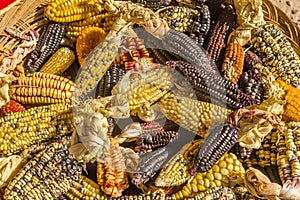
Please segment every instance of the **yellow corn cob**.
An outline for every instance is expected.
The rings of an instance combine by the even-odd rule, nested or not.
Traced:
[[[67,47],[61,47],[61,48],[57,50],[43,66],[39,71],[39,72],[44,73],[52,74],[56,75],[60,75],[71,66],[75,59],[75,55],[73,51],[69,48]]]
[[[82,20],[69,23],[68,24],[66,27],[66,36],[69,38],[74,42],[75,42],[77,37],[82,34],[83,31],[88,28],[92,27],[96,27],[101,28],[107,33],[110,31],[114,23],[117,19],[120,16],[116,13],[106,12],[105,13],[101,13],[94,16],[90,16]]]
[[[88,55],[99,43],[103,42],[106,36],[106,34],[103,30],[103,29],[95,27],[90,27],[86,29],[85,29],[79,37],[77,38],[76,43],[76,51],[79,63],[80,63],[81,66],[84,60]]]
[[[70,103],[71,102],[72,94],[75,90],[75,86],[73,82],[66,78],[59,76],[51,74],[41,73],[34,73],[28,75],[24,77],[20,77],[14,81],[9,90],[9,94],[11,98],[15,100],[24,104],[40,104],[61,103],[65,102]]]
[[[245,171],[242,165],[235,155],[231,153],[225,153],[222,157],[208,172],[202,173],[197,173],[195,177],[186,184],[181,190],[171,196],[176,199],[184,199],[188,197],[192,197],[199,193],[211,188],[222,186],[231,186],[236,184],[231,182],[229,177],[234,177],[234,179],[238,179],[243,180]]]
[[[208,103],[199,101],[185,97],[177,96],[170,92],[160,99],[159,105],[161,106],[161,110],[168,119],[176,123],[182,127],[195,133],[202,137],[205,137],[207,130],[211,124],[215,124],[219,122],[225,121],[228,115],[231,111],[225,108]]]
[[[71,22],[81,20],[86,18],[89,16],[99,14],[102,9],[100,5],[93,4],[86,0],[71,0],[63,1],[57,0],[54,0],[50,1],[45,10],[45,14],[51,21],[60,22]]]
[[[222,65],[222,71],[224,75],[224,77],[234,83],[237,83],[241,75],[242,75],[244,63],[244,50],[242,46],[240,44],[236,43],[230,43],[227,47],[226,49],[225,58]]]
[[[191,144],[186,145],[188,146],[183,147],[181,151],[175,155],[169,163],[163,167],[155,181],[155,185],[158,187],[167,187],[178,186],[182,184],[188,180],[191,176],[189,172],[191,165],[190,165],[203,142],[203,140],[196,140]]]
[[[74,182],[70,189],[63,195],[67,196],[70,199],[89,199],[106,200],[107,198],[107,196],[102,192],[97,184],[85,176],[81,175],[79,181]]]
[[[0,118],[0,155],[10,155],[18,152],[25,149],[30,146],[37,143],[71,133],[73,128],[73,119],[70,104],[51,104],[51,105],[35,107],[29,109],[23,112],[13,113],[7,115],[7,116]]]

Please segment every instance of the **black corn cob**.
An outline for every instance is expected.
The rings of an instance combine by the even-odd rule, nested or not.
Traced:
[[[202,146],[201,146],[197,155],[193,169],[191,170],[191,174],[195,174],[196,172],[200,172],[202,173],[207,171],[222,157],[224,153],[230,149],[234,145],[238,138],[238,136],[239,128],[227,122],[228,123],[223,123],[219,124],[212,129],[205,140]]]
[[[183,61],[171,61],[166,64],[174,68],[184,75],[188,82],[192,85],[199,100],[206,101],[211,100],[215,104],[222,106],[226,106],[233,110],[255,104],[255,100],[248,95],[242,92],[238,87],[238,85],[231,82],[227,80],[222,77],[216,76],[214,74],[207,72],[207,71]]]
[[[122,79],[126,72],[125,71],[125,70],[114,64],[112,64],[110,68],[106,73],[102,79],[100,81],[98,85],[97,92],[97,96],[105,97],[111,95],[112,88]]]
[[[234,13],[233,9],[231,6],[227,6],[226,9],[222,10],[222,11],[216,23],[212,29],[209,35],[209,37],[205,46],[206,52],[209,59],[214,62],[218,62],[221,56],[222,51],[223,53],[226,47],[226,42],[230,33],[236,28],[237,24]]]
[[[244,70],[247,71],[253,69],[254,66],[258,64],[263,65],[262,61],[261,60],[253,51],[249,50],[245,52],[244,61]]]
[[[78,161],[72,158],[66,146],[58,143],[52,143],[51,145],[47,146],[45,150],[39,153],[32,159],[27,163],[23,167],[9,184],[5,190],[4,199],[54,199],[58,197],[67,191],[71,186],[73,182],[79,180],[82,168]]]
[[[239,88],[246,94],[256,101],[255,104],[261,104],[263,100],[264,94],[262,75],[257,69],[252,69],[242,74],[242,75],[239,80]]]
[[[164,146],[178,138],[179,133],[175,131],[163,131],[159,132],[154,132],[140,135],[137,141],[137,143],[142,149],[151,150],[160,147]]]
[[[149,153],[142,154],[140,157],[140,162],[139,162],[135,171],[133,175],[132,182],[134,185],[139,186],[139,185],[147,183],[158,171],[158,170],[162,168],[163,164],[165,163],[168,156],[168,152],[165,147],[163,147],[153,152]]]
[[[195,17],[193,25],[190,32],[189,36],[196,41],[199,45],[203,45],[208,33],[210,29],[211,23],[211,18],[209,9],[207,5],[204,5],[199,8],[198,7],[198,12]]]
[[[171,2],[171,0],[132,0],[132,2],[140,4],[142,4],[145,6],[143,7],[149,8],[153,10],[157,10],[164,7],[169,5]]]
[[[50,22],[45,28],[42,33],[40,38],[37,43],[36,47],[32,52],[27,63],[27,68],[26,73],[32,73],[37,71],[45,64],[48,59],[53,54],[57,51],[65,33],[65,25],[63,24],[58,23],[54,22]]]
[[[183,58],[187,61],[204,70],[210,71],[210,72],[220,76],[217,66],[209,62],[205,53],[204,49],[192,39],[188,36],[184,34],[171,29],[166,33],[162,39],[163,44],[166,49],[171,52]]]

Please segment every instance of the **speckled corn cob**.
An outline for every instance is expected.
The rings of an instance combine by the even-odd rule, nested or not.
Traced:
[[[73,124],[73,119],[71,110],[71,106],[68,104],[53,104],[51,105],[34,107],[22,112],[8,114],[7,116],[0,118],[0,141],[1,139],[0,148],[0,155],[10,155],[18,152],[25,149],[31,145],[53,138],[56,138],[68,134],[72,132]]]
[[[258,165],[263,166],[261,167],[269,166],[273,166],[277,164],[276,162],[277,158],[276,153],[276,148],[277,136],[277,132],[273,131],[265,137],[261,145],[261,146],[256,153],[256,157],[258,158]]]
[[[181,151],[176,154],[162,169],[159,174],[155,181],[155,185],[158,187],[169,187],[178,186],[182,184],[188,180],[191,176],[189,172],[191,167],[190,163],[192,162],[198,151],[203,142],[203,140],[194,140],[192,144],[187,144],[187,146],[183,147]]]
[[[17,102],[13,100],[8,101],[2,108],[1,106],[1,112],[3,116],[5,116],[9,114],[10,113],[21,112],[25,111],[25,107]]]
[[[237,199],[236,195],[235,194],[232,190],[232,189],[228,187],[218,186],[220,187],[215,187],[207,190],[204,192],[199,193],[192,197],[186,199],[189,200],[233,200]]]
[[[83,64],[84,60],[93,49],[99,44],[105,40],[106,34],[104,30],[100,28],[96,27],[91,27],[84,29],[82,33],[79,36],[76,41],[76,51],[78,60],[81,66]]]
[[[223,74],[225,79],[229,80],[234,83],[237,83],[241,75],[242,75],[244,63],[244,50],[242,46],[240,44],[236,43],[231,43],[227,45],[225,53],[225,59],[223,60],[222,69]]]
[[[37,73],[29,74],[24,77],[20,77],[14,81],[9,90],[9,94],[11,98],[15,100],[24,104],[42,104],[61,103],[65,102],[66,103],[70,103],[72,98],[72,94],[75,90],[75,86],[73,82],[66,78],[59,76],[51,74],[42,73],[36,72]]]
[[[148,194],[132,195],[127,195],[119,197],[109,197],[108,200],[173,200],[173,198],[169,197],[164,194],[158,193],[152,193],[154,194],[150,193],[152,194]]]
[[[194,7],[203,5],[204,2],[205,4],[206,0],[194,0],[196,1],[189,0],[176,0],[177,3],[178,1],[178,3],[183,5],[187,5],[191,7]]]
[[[99,189],[99,185],[85,176],[81,175],[78,181],[74,182],[72,186],[70,188],[64,195],[70,199],[87,199],[102,200],[106,200],[107,198],[107,196]]]
[[[69,0],[63,1],[55,0],[51,0],[47,6],[45,10],[45,14],[47,18],[48,18],[52,21],[59,22],[71,22],[76,21],[87,18],[89,16],[97,14],[101,11],[100,7],[95,4],[89,3],[89,1],[85,0]]]
[[[251,158],[255,157],[256,159],[255,153],[257,152],[253,149],[249,149],[245,147],[240,146],[239,143],[236,143],[230,151],[234,153],[243,164],[244,167],[247,168],[251,167],[256,163],[257,165],[257,160],[254,164],[254,162],[251,162]]]
[[[146,183],[156,174],[158,170],[162,168],[162,167],[165,163],[168,156],[168,152],[165,147],[163,147],[153,152],[149,153],[142,154],[140,157],[140,160],[133,175],[131,182],[138,187]]]
[[[250,50],[248,50],[245,52],[244,61],[244,70],[247,71],[253,69],[254,66],[258,64],[260,65],[264,65],[263,64],[261,60],[255,53]]]
[[[208,56],[210,60],[215,62],[219,61],[221,53],[225,50],[226,46],[226,42],[229,35],[234,29],[236,26],[236,20],[234,14],[234,12],[231,6],[228,6],[226,9],[222,10],[222,11],[217,21],[213,27],[210,33],[209,38],[205,46],[206,51]]]
[[[49,22],[44,29],[38,41],[35,49],[31,52],[27,65],[26,73],[32,73],[38,71],[46,62],[51,56],[51,55],[55,53],[59,48],[60,43],[65,33],[65,25],[53,22]]]
[[[185,199],[189,197],[192,197],[211,188],[222,186],[231,186],[236,184],[231,183],[229,178],[232,176],[235,176],[235,178],[243,179],[244,177],[245,171],[242,165],[235,155],[231,153],[225,153],[218,161],[208,172],[202,173],[197,173],[192,180],[187,182],[187,184],[183,186],[182,190],[179,191],[171,196],[177,199]]]
[[[114,64],[113,63],[106,73],[99,83],[98,86],[97,92],[97,96],[101,96],[103,97],[110,96],[113,88],[124,76],[126,72],[125,71],[125,70]]]
[[[182,127],[195,133],[202,137],[205,137],[207,132],[206,131],[212,124],[224,121],[228,115],[231,111],[221,107],[208,103],[195,100],[185,97],[177,96],[170,92],[160,99],[159,104],[163,113],[166,117],[176,123]]]
[[[142,4],[145,6],[143,7],[149,8],[153,10],[156,10],[164,7],[170,4],[171,2],[171,0],[133,0],[132,2],[140,4]]]
[[[160,16],[161,18],[166,20],[170,28],[177,31],[184,33],[188,33],[191,32],[191,28],[194,22],[195,16],[199,15],[198,14],[198,11],[195,9],[186,7],[176,6],[169,6],[171,7],[167,7],[160,12]]]
[[[211,24],[211,20],[210,13],[209,9],[207,5],[202,5],[202,6],[197,8],[198,12],[195,17],[193,25],[189,34],[190,37],[196,41],[199,45],[203,45],[210,29]]]
[[[194,166],[191,173],[194,174],[197,172],[205,172],[209,170],[222,156],[225,152],[232,148],[233,144],[234,145],[238,138],[239,128],[229,123],[222,123],[217,125],[208,133],[208,135],[203,144],[198,151]]]
[[[282,80],[289,84],[293,85],[295,87],[299,88],[300,82],[300,60],[297,54],[294,50],[290,43],[285,36],[276,25],[272,24],[266,24],[260,26],[254,31],[253,36],[252,42],[254,47],[254,49],[257,54],[261,59],[265,67],[267,67],[273,74],[276,79]]]
[[[73,51],[70,48],[66,47],[61,47],[56,51],[42,67],[39,71],[39,72],[52,74],[56,75],[60,75],[70,67],[71,65],[75,60],[75,55]]]
[[[212,102],[215,104],[235,110],[236,109],[245,107],[250,105],[255,104],[255,100],[248,95],[244,93],[239,89],[237,85],[223,78],[210,73],[186,62],[182,61],[171,61],[166,64],[173,68],[174,68],[184,75],[187,80],[193,87],[199,100],[208,102]]]
[[[125,68],[126,71],[132,71],[130,70],[139,71],[145,71],[157,68],[160,66],[156,64],[154,64],[153,59],[154,58],[151,58],[149,53],[147,49],[145,48],[143,40],[137,37],[134,38],[131,38],[125,39],[122,43],[123,48],[121,48],[121,64],[120,66]]]
[[[247,189],[248,188],[242,187],[236,187],[232,188],[232,189],[235,194],[237,199],[250,200],[257,200],[257,198],[250,193]]]
[[[101,13],[96,15],[87,17],[83,20],[77,21],[72,22],[67,24],[66,29],[66,36],[72,40],[74,42],[75,42],[77,37],[86,29],[90,27],[96,27],[101,28],[107,33],[110,31],[113,25],[113,24],[117,19],[119,17],[117,13],[105,12],[106,13]]]
[[[61,144],[53,143],[45,148],[46,149],[38,154],[31,160],[27,163],[23,167],[9,184],[5,190],[4,199],[54,199],[58,197],[68,190],[71,186],[73,182],[79,180],[82,168],[78,162],[70,156],[68,151],[66,147]]]
[[[241,76],[238,84],[240,89],[246,94],[256,101],[256,104],[258,104],[262,103],[264,96],[263,82],[262,78],[262,74],[256,69],[252,69],[242,74],[242,76]]]

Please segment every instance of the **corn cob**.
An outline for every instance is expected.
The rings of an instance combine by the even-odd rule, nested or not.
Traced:
[[[189,200],[204,200],[208,199],[215,200],[236,200],[237,198],[235,194],[232,190],[232,189],[228,187],[218,186],[220,187],[215,187],[207,190],[204,192],[199,193],[192,197],[186,199]]]
[[[20,77],[11,85],[9,90],[9,94],[11,98],[24,104],[40,104],[61,103],[65,102],[70,103],[72,98],[72,94],[75,90],[75,86],[73,82],[66,78],[59,76],[51,74],[47,74],[36,72],[37,73],[29,74],[24,77]]]
[[[131,182],[138,187],[142,187],[141,186],[149,181],[165,163],[168,156],[168,152],[165,147],[163,147],[153,152],[149,153],[142,154],[140,157],[140,160],[133,174],[133,178],[132,178]]]
[[[167,65],[177,70],[184,75],[188,82],[192,85],[194,90],[196,91],[197,97],[201,100],[205,101],[210,95],[210,101],[220,106],[226,106],[233,110],[251,105],[256,103],[252,98],[244,93],[239,89],[237,85],[221,77],[216,76],[208,72],[186,62],[182,61],[171,61],[166,63]]]
[[[252,69],[242,74],[242,76],[241,76],[238,84],[240,89],[246,94],[256,101],[256,104],[258,104],[262,103],[264,97],[264,93],[263,84],[262,73],[258,71],[260,70],[254,69]]]
[[[24,106],[13,100],[11,100],[7,102],[1,109],[2,114],[3,116],[7,116],[9,113],[22,112],[26,110]]]
[[[164,194],[160,193],[149,193],[151,194],[146,194],[132,195],[128,195],[117,197],[109,197],[108,200],[173,200],[173,198],[169,197]]]
[[[241,186],[239,187],[235,187],[231,189],[233,190],[235,194],[237,199],[250,200],[255,200],[259,199],[257,198],[250,193],[247,189],[247,188]]]
[[[107,198],[107,196],[100,190],[98,185],[95,182],[83,175],[81,175],[78,181],[74,182],[72,186],[70,188],[64,195],[70,199],[87,199],[102,200],[106,200]]]
[[[161,110],[166,117],[179,125],[184,128],[197,134],[202,137],[206,137],[206,131],[210,126],[211,123],[216,123],[224,121],[226,117],[230,112],[230,111],[224,108],[211,104],[191,99],[190,98],[177,96],[172,93],[169,93],[160,99],[159,105],[161,106]]]
[[[201,69],[206,70],[219,76],[219,72],[216,65],[213,64],[208,61],[207,56],[202,48],[192,39],[186,35],[171,29],[162,37],[162,42],[164,46],[168,51],[173,53],[183,58],[188,62],[192,64],[193,64]]]
[[[260,65],[264,65],[263,64],[261,60],[255,53],[250,50],[248,50],[245,52],[244,61],[244,71],[247,71],[253,69],[254,66],[258,64]]]
[[[233,147],[238,138],[238,136],[239,128],[229,123],[222,123],[217,125],[209,132],[203,144],[200,148],[195,161],[194,167],[190,173],[195,174],[195,172],[205,172],[209,170],[222,156],[224,153]]]
[[[158,187],[169,187],[178,186],[182,184],[188,180],[191,176],[189,172],[189,171],[191,167],[190,163],[192,162],[198,150],[202,144],[204,140],[194,140],[193,143],[189,144],[182,148],[182,150],[175,155],[162,169],[159,174],[155,181],[155,185]]]
[[[286,94],[284,98],[285,102],[286,102],[284,110],[284,115],[290,119],[298,122],[300,121],[299,109],[300,109],[299,103],[300,93],[299,89],[296,88],[289,85],[288,85],[282,81],[278,81],[279,85],[284,89]]]
[[[247,168],[254,166],[252,165],[258,162],[257,161],[253,162],[252,163],[251,158],[255,157],[256,159],[255,153],[256,155],[256,151],[254,149],[250,149],[245,147],[240,146],[239,143],[236,143],[230,151],[234,153],[238,158],[240,162],[242,162],[244,167]]]
[[[50,56],[56,52],[59,48],[60,43],[65,33],[65,25],[57,23],[51,22],[44,28],[44,29],[41,36],[38,41],[36,47],[31,53],[29,59],[27,63],[27,68],[26,73],[32,73],[37,71],[43,66]]]
[[[100,185],[103,192],[114,197],[121,196],[123,191],[129,187],[128,178],[127,178],[125,162],[123,155],[122,157],[122,152],[121,148],[116,142],[112,141],[111,140],[110,151],[105,153],[104,158],[105,156],[105,163],[103,164],[99,162],[97,164],[97,175],[98,185]]]
[[[300,78],[300,60],[290,43],[285,36],[279,29],[276,25],[272,24],[266,24],[258,27],[253,33],[253,37],[252,41],[256,54],[261,58],[264,65],[266,67],[271,71],[276,79],[282,80],[289,84],[293,85],[295,87],[299,88],[300,81],[299,76]]]
[[[70,156],[68,151],[66,147],[61,144],[53,143],[45,148],[46,149],[38,154],[31,160],[20,170],[16,176],[8,185],[5,191],[4,199],[55,199],[68,190],[73,182],[79,180],[81,172],[81,167],[77,161]]]
[[[76,83],[78,91],[82,93],[81,96],[84,96],[89,92],[93,91],[96,87],[98,83],[102,78],[105,74],[111,65],[114,60],[117,56],[118,52],[118,47],[120,46],[121,42],[121,38],[117,35],[117,37],[107,39],[96,47],[89,55],[87,59],[85,59],[83,69],[78,76],[78,77],[75,83]]]
[[[52,21],[65,23],[66,22],[71,22],[81,20],[86,18],[97,14],[102,10],[101,5],[98,5],[90,3],[86,0],[71,0],[63,1],[53,0],[51,1],[50,1],[45,10],[45,14],[48,19]]]
[[[53,104],[51,105],[34,107],[22,112],[8,114],[7,116],[0,118],[0,137],[2,142],[0,144],[0,155],[9,155],[14,154],[20,151],[25,149],[30,146],[39,142],[58,137],[71,133],[73,128],[72,119],[71,106],[68,104]]]
[[[172,6],[164,8],[160,13],[159,12],[161,18],[167,21],[168,24],[171,29],[184,33],[188,33],[191,32],[191,28],[194,22],[195,16],[198,15],[198,10],[192,8],[177,6]]]
[[[207,5],[202,5],[201,7],[196,10],[198,10],[198,14],[196,14],[193,25],[189,34],[190,37],[196,41],[199,45],[203,46],[205,40],[210,29],[211,24],[211,20],[210,13],[209,9]]]
[[[105,40],[106,34],[103,29],[96,27],[91,27],[84,29],[76,41],[76,51],[79,63],[82,65],[84,61],[84,60],[93,49],[99,44]]]
[[[149,8],[153,10],[157,10],[164,7],[169,5],[171,2],[171,0],[161,0],[163,1],[159,0],[133,0],[132,2],[144,5],[144,7]]]
[[[218,62],[220,58],[221,53],[225,50],[226,46],[226,42],[229,35],[237,25],[233,9],[231,6],[227,6],[226,9],[222,10],[222,11],[217,21],[211,31],[209,35],[209,38],[205,46],[206,52],[209,59],[214,62]]]
[[[223,186],[229,187],[234,185],[237,183],[231,182],[231,177],[234,177],[235,181],[241,181],[244,177],[245,171],[242,165],[235,155],[231,153],[225,153],[218,161],[208,172],[202,173],[198,173],[189,181],[185,184],[181,190],[172,195],[173,198],[178,199],[185,199],[189,197],[192,197],[211,188]]]
[[[75,60],[75,55],[73,51],[70,48],[66,47],[61,47],[56,51],[42,67],[39,71],[39,72],[43,73],[47,73],[56,75],[60,75],[70,67],[71,65]]]
[[[99,83],[98,86],[97,92],[97,96],[105,97],[111,95],[111,92],[113,88],[124,76],[126,72],[121,68],[117,66],[114,64],[113,63],[106,73]]]
[[[96,15],[87,17],[84,19],[79,21],[75,21],[67,24],[66,29],[66,36],[71,39],[71,41],[75,42],[77,37],[80,36],[83,31],[88,28],[93,27],[97,27],[102,29],[107,33],[111,30],[112,26],[119,16],[119,14],[117,13],[109,12],[105,12]]]
[[[198,7],[203,5],[204,2],[205,4],[206,0],[197,0],[193,1],[189,0],[176,0],[176,2],[180,3],[178,4],[186,5],[192,7]]]
[[[241,75],[242,75],[244,63],[244,50],[242,46],[240,44],[236,43],[229,43],[226,48],[225,54],[225,58],[223,61],[222,67],[222,71],[224,75],[225,79],[229,80],[234,83],[237,83]]]
[[[149,53],[147,49],[145,48],[143,40],[137,37],[133,38],[129,38],[123,41],[122,45],[123,47],[121,50],[121,64],[120,66],[125,68],[126,71],[132,71],[130,70],[139,71],[146,71],[152,69],[158,68],[159,66],[158,64],[154,64],[153,59],[154,58],[151,58]]]

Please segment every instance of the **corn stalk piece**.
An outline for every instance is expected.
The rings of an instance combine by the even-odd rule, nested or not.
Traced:
[[[10,182],[5,190],[4,199],[29,199],[27,198],[36,199],[46,199],[56,198],[67,191],[71,186],[73,182],[79,180],[80,175],[82,169],[80,164],[74,159],[70,156],[68,150],[64,145],[56,143],[52,143],[51,145],[47,146],[45,150],[39,153],[22,168],[18,173],[14,179]]]

